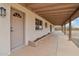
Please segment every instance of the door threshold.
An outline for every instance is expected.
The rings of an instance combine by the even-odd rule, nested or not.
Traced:
[[[24,45],[11,49],[11,53],[15,51],[24,47],[26,46]]]

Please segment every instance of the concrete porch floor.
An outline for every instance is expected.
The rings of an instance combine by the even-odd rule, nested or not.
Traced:
[[[35,47],[28,46],[17,50],[11,53],[11,56],[79,56],[79,48],[71,41],[69,41],[67,36],[65,35],[60,31],[56,31],[52,33],[45,37],[41,39],[37,42],[36,41],[37,46]]]

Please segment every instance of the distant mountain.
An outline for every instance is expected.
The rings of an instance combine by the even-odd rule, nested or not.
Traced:
[[[79,26],[72,26],[72,28],[78,28],[79,30]],[[69,28],[69,26],[66,26],[66,28]]]

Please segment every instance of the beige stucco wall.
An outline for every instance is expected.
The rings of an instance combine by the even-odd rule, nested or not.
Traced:
[[[5,17],[1,17],[0,15],[0,55],[6,55],[10,54],[10,6],[7,4],[0,4],[0,6],[4,6],[2,7],[6,8],[7,12],[6,10],[7,14]]]
[[[25,13],[25,39],[26,43],[24,44],[28,45],[28,41],[31,40],[29,41],[34,41],[35,39],[44,35],[50,32],[50,28],[49,27],[51,23],[50,23],[38,15],[34,13],[22,6],[18,4],[0,4],[0,6],[4,6],[6,8],[7,12],[7,16],[5,17],[1,17],[0,15],[0,36],[1,34],[0,39],[0,55],[6,55],[10,54],[10,9],[11,7],[19,10]],[[41,19],[43,22],[43,30],[37,30],[36,32],[35,27],[35,18]],[[45,22],[49,23],[48,24],[48,28],[45,28]],[[54,28],[53,29],[54,31]]]

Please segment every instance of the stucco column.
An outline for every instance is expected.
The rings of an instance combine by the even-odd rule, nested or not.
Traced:
[[[69,22],[69,40],[71,40],[71,29],[72,31],[71,23],[71,19]]]
[[[61,26],[61,30],[63,33],[63,26]]]
[[[66,34],[66,26],[64,24],[64,34]]]

